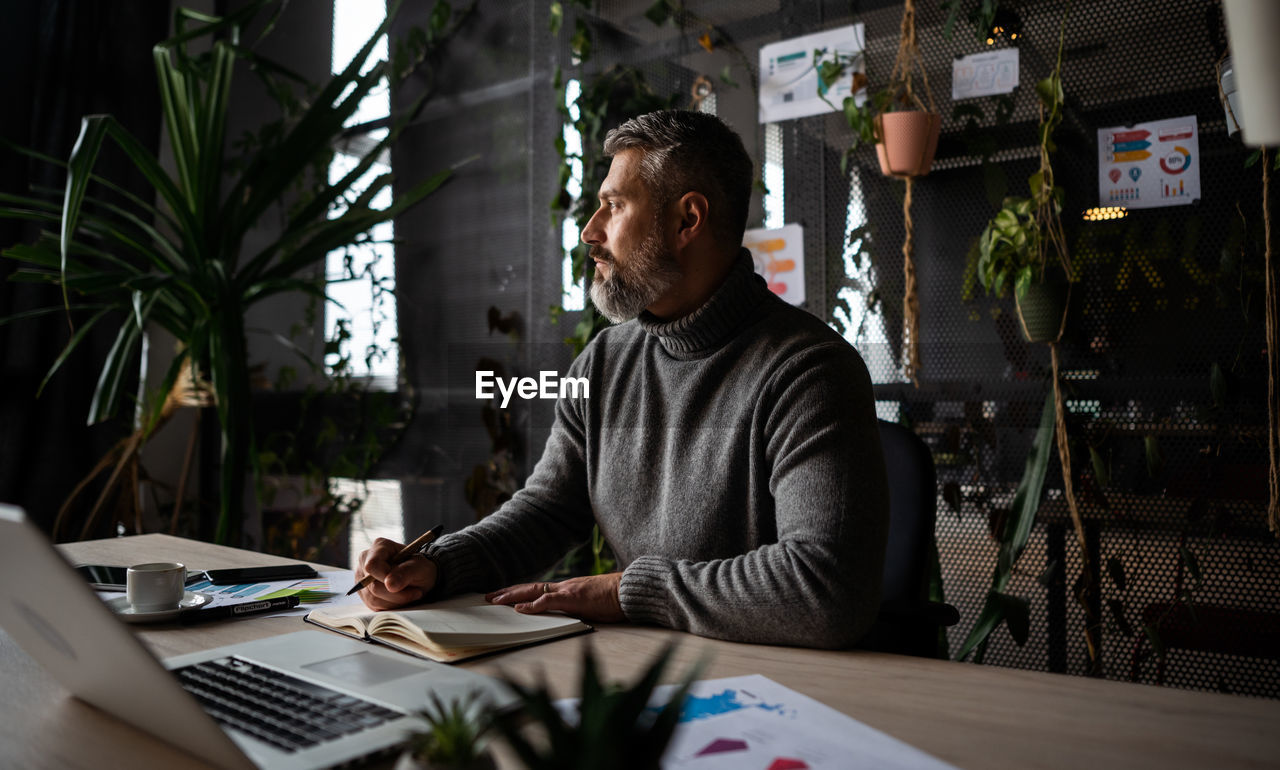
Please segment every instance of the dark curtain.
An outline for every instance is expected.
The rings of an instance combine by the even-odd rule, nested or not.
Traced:
[[[160,112],[150,49],[168,34],[169,3],[158,0],[41,0],[2,0],[0,10],[0,137],[60,159],[67,158],[79,132],[80,116],[91,113],[112,113],[153,152],[159,140]],[[65,314],[57,314],[0,325],[0,501],[22,505],[46,531],[71,488],[128,429],[127,419],[90,427],[85,421],[99,369],[114,336],[111,324],[101,324],[36,398],[39,383],[71,335]],[[65,179],[61,169],[0,148],[0,191],[25,194],[33,184],[61,188]],[[8,281],[17,264],[5,258],[0,263],[0,317],[62,302],[57,287]],[[120,152],[108,148],[101,155],[96,171],[145,196],[147,187]],[[0,218],[0,247],[35,240],[39,227]],[[115,521],[104,520],[97,536],[112,533]]]

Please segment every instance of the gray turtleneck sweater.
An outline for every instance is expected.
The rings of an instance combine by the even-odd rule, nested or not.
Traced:
[[[666,324],[650,315],[604,330],[573,363],[568,376],[590,378],[590,398],[560,399],[545,451],[523,489],[493,515],[430,546],[441,576],[435,595],[490,590],[534,578],[587,536],[596,522],[624,568],[619,597],[627,619],[738,641],[834,648],[852,645],[869,626],[877,612],[887,529],[888,493],[868,372],[856,351],[824,323],[770,294],[745,250],[718,291],[696,312]]]

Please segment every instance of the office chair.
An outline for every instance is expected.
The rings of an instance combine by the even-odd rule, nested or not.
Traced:
[[[888,478],[890,497],[890,519],[883,578],[881,605],[874,625],[859,644],[858,648],[938,658],[938,628],[953,626],[960,620],[955,606],[928,600],[932,540],[936,513],[936,476],[932,455],[923,441],[910,430],[897,424],[879,420],[878,425]]]

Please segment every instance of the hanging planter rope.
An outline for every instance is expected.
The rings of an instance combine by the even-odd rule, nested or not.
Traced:
[[[922,141],[917,151],[919,161],[900,173],[896,173],[897,166],[893,162],[894,154],[889,151],[888,138],[883,115],[877,118],[878,140],[877,151],[880,157],[882,170],[891,175],[904,177],[906,186],[903,204],[904,238],[902,249],[904,274],[903,327],[903,374],[918,388],[918,374],[921,368],[919,320],[920,310],[917,288],[916,271],[913,259],[913,222],[911,216],[913,178],[916,174],[927,173],[932,157],[940,122],[936,115],[936,109],[928,82],[926,70],[919,54],[916,30],[914,0],[906,0],[900,27],[899,45],[890,77],[890,83],[900,84],[901,101],[929,114],[931,123],[926,130],[932,134],[933,141]],[[918,70],[923,84],[925,101],[913,89],[913,70]]]
[[[1265,146],[1261,153],[1263,181],[1263,210],[1265,249],[1264,253],[1265,285],[1265,332],[1268,366],[1268,410],[1269,490],[1268,521],[1272,533],[1280,537],[1280,391],[1276,382],[1280,377],[1280,294],[1279,278],[1273,258],[1271,218],[1269,190],[1270,184],[1270,160]]]
[[[1267,146],[1260,149],[1262,172],[1262,206],[1264,229],[1264,320],[1267,357],[1268,451],[1269,458],[1267,522],[1273,534],[1280,536],[1280,404],[1280,392],[1276,383],[1280,376],[1280,300],[1277,271],[1272,259],[1271,213],[1269,192],[1271,167]],[[1223,88],[1222,72],[1226,57],[1225,53],[1216,64],[1219,99],[1225,108],[1230,124],[1241,125]]]

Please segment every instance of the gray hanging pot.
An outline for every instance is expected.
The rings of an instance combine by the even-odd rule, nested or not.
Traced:
[[[1023,296],[1018,299],[1015,295],[1017,312],[1022,331],[1028,341],[1048,343],[1057,341],[1063,328],[1069,297],[1069,284],[1057,271],[1047,270],[1044,280],[1031,282]]]

